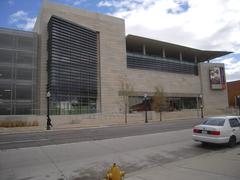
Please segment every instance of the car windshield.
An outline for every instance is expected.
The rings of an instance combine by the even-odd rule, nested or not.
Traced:
[[[210,118],[203,122],[204,126],[205,125],[220,126],[223,126],[225,121],[225,119],[221,118]]]

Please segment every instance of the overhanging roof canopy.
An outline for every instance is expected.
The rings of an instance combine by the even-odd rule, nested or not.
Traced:
[[[143,44],[144,45],[149,49],[160,49],[158,50],[164,49],[169,51],[170,52],[181,52],[186,56],[184,57],[194,58],[194,56],[198,56],[197,57],[198,62],[202,62],[211,60],[212,59],[226,55],[233,52],[223,51],[213,51],[201,50],[188,47],[170,43],[152,39],[147,38],[133,35],[127,35],[126,39],[126,43],[127,49],[142,48]]]

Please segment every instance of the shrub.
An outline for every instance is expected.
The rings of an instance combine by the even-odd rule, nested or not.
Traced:
[[[38,121],[33,121],[32,124],[32,126],[39,126],[39,125]]]
[[[0,121],[0,127],[10,128],[13,127],[26,127],[35,126],[39,126],[39,125],[38,121],[34,121],[28,122],[30,121],[13,120],[2,120],[4,121]]]

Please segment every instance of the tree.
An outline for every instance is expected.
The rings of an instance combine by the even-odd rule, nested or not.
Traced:
[[[152,98],[152,108],[155,112],[159,112],[160,116],[160,121],[162,121],[162,112],[166,109],[167,105],[167,101],[163,90],[161,87],[161,91],[158,87],[155,87],[155,92],[153,97]]]
[[[122,97],[122,101],[124,106],[125,122],[126,125],[127,123],[127,115],[129,107],[128,108],[129,104],[129,96],[133,95],[133,91],[134,93],[132,86],[127,82],[122,81],[121,83],[120,96]]]

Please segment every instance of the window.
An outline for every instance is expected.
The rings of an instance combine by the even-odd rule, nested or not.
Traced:
[[[12,89],[10,84],[1,84],[0,87],[0,99],[5,100],[11,100],[13,94]]]
[[[14,53],[14,52],[6,50],[0,50],[0,63],[7,63],[11,64],[12,62],[13,57]]]
[[[32,51],[34,46],[33,42],[33,38],[31,37],[18,37],[18,47],[19,49]]]
[[[164,58],[159,57],[155,57],[140,55],[131,53],[127,53],[127,68],[140,69],[146,70],[150,70],[159,71],[176,73],[187,74],[192,74],[196,75],[198,74],[197,69],[197,65],[196,65],[193,63],[185,62],[181,62],[178,60],[162,59]]]
[[[197,98],[195,97],[166,97],[166,104],[164,110],[165,111],[179,111],[183,109],[196,109],[197,107]],[[139,96],[132,96],[130,97],[129,98],[129,106],[132,111],[139,111],[144,110],[143,104],[143,97]],[[150,102],[152,101],[152,97],[148,97],[151,99]]]
[[[0,79],[11,79],[12,77],[12,68],[10,67],[6,67],[0,66]]]
[[[197,107],[197,101],[195,97],[184,97],[186,98],[182,98],[183,108],[184,109],[196,109]]]
[[[32,80],[32,69],[20,68],[18,68],[16,74],[16,79],[23,80]]]
[[[19,52],[18,54],[17,63],[20,64],[25,64],[32,65],[33,63],[33,55],[30,53],[23,52]]]
[[[240,127],[240,124],[238,120],[236,119],[238,118],[232,118],[234,119],[229,119],[230,126],[233,127]]]
[[[32,86],[30,85],[17,85],[16,88],[16,99],[19,100],[31,100],[32,98]]]
[[[169,108],[170,112],[172,109],[172,111],[185,109],[196,109],[197,107],[197,98],[195,97],[169,97],[168,100],[169,104]]]
[[[32,114],[32,104],[17,104],[15,107],[15,114],[19,115]]]
[[[14,45],[13,36],[8,34],[3,34],[5,33],[1,34],[0,35],[0,47],[9,48],[13,47]]]
[[[0,115],[10,115],[11,113],[11,104],[9,103],[5,103],[1,102],[1,98],[0,101]]]
[[[225,119],[221,118],[210,118],[203,122],[204,125],[217,126],[223,126],[225,122]]]

